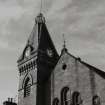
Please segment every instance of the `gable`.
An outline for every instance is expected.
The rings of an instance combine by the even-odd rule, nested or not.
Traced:
[[[51,82],[52,90],[54,89],[52,98],[56,97],[60,98],[60,93],[63,87],[69,87],[70,91],[71,89],[71,94],[74,91],[79,91],[84,99],[85,99],[86,102],[90,102],[89,104],[91,104],[91,101],[92,97],[94,94],[98,94],[103,97],[105,97],[104,93],[102,92],[105,92],[105,87],[104,72],[80,60],[82,59],[78,58],[77,58],[73,56],[67,52],[66,52],[62,54],[54,70],[51,75]],[[65,70],[63,70],[63,65],[66,64]],[[101,86],[103,87],[100,87]]]
[[[74,69],[75,68],[76,69],[81,68],[85,70],[86,72],[86,70],[90,70],[90,72],[93,72],[100,76],[100,78],[105,79],[105,72],[87,63],[81,60],[81,59],[74,56],[67,52],[66,52],[62,54],[61,55],[57,64],[54,70],[55,74],[57,72],[62,72],[63,68],[63,65],[67,65],[66,66],[67,71],[66,69],[67,72],[69,68],[70,69]]]

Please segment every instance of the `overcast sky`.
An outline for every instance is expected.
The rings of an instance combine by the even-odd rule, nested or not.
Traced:
[[[105,17],[105,0],[42,0],[43,2],[43,10],[42,8],[45,18],[46,16],[46,23],[50,33],[53,41],[60,55],[60,51],[62,48],[62,35],[64,32],[67,45],[69,52],[75,56],[83,58],[82,59],[82,60],[103,70],[105,70]],[[0,105],[2,105],[2,102],[10,96],[10,97],[14,97],[17,95],[18,85],[18,73],[17,64],[16,62],[18,58],[21,54],[25,46],[27,38],[31,32],[32,28],[34,24],[35,17],[36,17],[40,10],[40,0],[0,0]]]

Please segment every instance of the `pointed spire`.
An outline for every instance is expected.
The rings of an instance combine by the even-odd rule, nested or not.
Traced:
[[[63,33],[62,37],[63,35],[63,48],[61,52],[62,53],[67,52],[66,43],[65,39],[65,35]]]
[[[36,50],[38,46],[38,42],[41,35],[40,36],[42,27],[41,23],[42,24],[43,23],[44,25],[45,21],[45,18],[42,13],[39,13],[35,19],[35,24],[31,33],[28,39],[26,47],[28,45],[30,45]]]
[[[45,51],[46,54],[47,49],[52,49],[53,53],[54,53],[54,57],[57,56],[58,58],[58,54],[53,43],[49,33],[47,27],[45,23],[45,18],[42,13],[39,13],[37,17],[35,19],[35,23],[33,28],[31,34],[30,34],[26,44],[26,47],[25,48],[28,46],[31,46],[32,48],[32,53],[30,54],[38,53],[38,51]],[[18,61],[20,61],[24,59],[24,51],[26,50],[24,49],[22,54],[19,58]]]

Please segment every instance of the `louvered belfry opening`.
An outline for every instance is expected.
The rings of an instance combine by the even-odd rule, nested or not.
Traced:
[[[25,82],[24,89],[24,97],[26,97],[30,95],[30,91],[31,89],[30,88],[31,84],[30,83],[30,79],[28,77]]]

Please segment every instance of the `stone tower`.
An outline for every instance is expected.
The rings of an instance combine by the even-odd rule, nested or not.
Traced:
[[[51,89],[50,86],[51,86],[50,83],[51,83],[48,78],[49,78],[50,74],[57,62],[59,57],[57,52],[52,41],[48,31],[45,23],[45,19],[42,13],[41,13],[36,17],[35,22],[35,24],[31,33],[29,37],[26,45],[21,56],[19,58],[17,62],[18,62],[19,76],[19,81],[18,98],[18,105],[47,105],[49,104],[51,99],[50,98]]]

